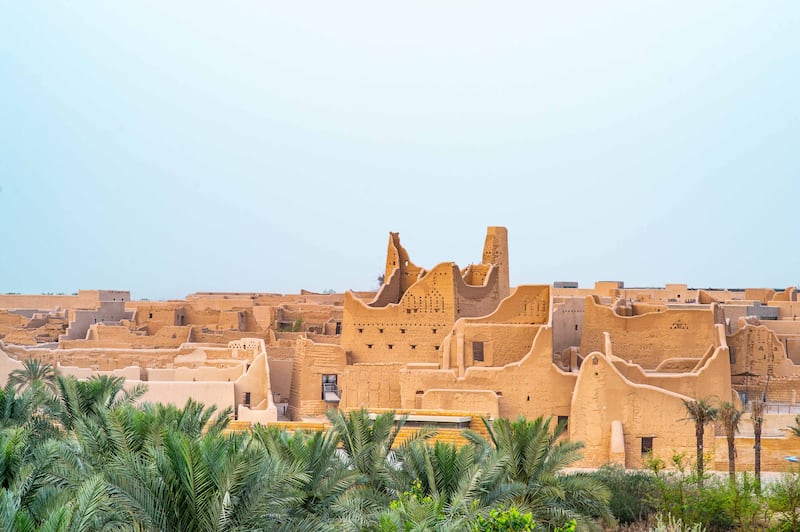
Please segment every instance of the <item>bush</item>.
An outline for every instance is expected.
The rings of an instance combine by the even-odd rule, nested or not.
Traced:
[[[656,511],[654,495],[657,491],[656,479],[650,472],[638,470],[627,471],[623,466],[607,464],[592,474],[609,488],[611,495],[609,507],[615,519],[621,524],[627,524],[644,521]]]

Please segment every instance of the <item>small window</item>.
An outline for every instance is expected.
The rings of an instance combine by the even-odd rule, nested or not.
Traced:
[[[411,344],[410,347],[413,350],[417,349],[416,348],[416,344]]]
[[[641,446],[641,455],[645,455],[653,451],[653,437],[642,437]]]
[[[402,328],[401,327],[400,332],[401,334],[405,334],[406,333],[406,329]]]
[[[374,348],[373,347],[373,344],[367,344],[367,348],[370,349]]]
[[[322,399],[326,401],[331,401],[338,402],[339,393],[338,382],[338,378],[337,374],[324,374],[322,377]]]
[[[484,342],[472,342],[473,360],[476,362],[484,362]]]
[[[149,319],[152,319],[153,318],[153,314],[151,311],[149,314]]]
[[[388,349],[391,349],[389,350],[393,349],[393,344],[388,344]]]
[[[357,331],[358,329],[358,333],[363,333],[363,328],[358,328]]]
[[[383,328],[379,328],[379,333],[383,333],[384,331],[384,329]]]
[[[568,431],[568,426],[569,416],[559,415],[561,416],[557,416],[557,424],[564,427],[564,431]]]
[[[434,349],[437,351],[441,348],[439,347],[441,346],[437,345],[433,347],[435,348]]]
[[[578,331],[578,324],[575,324],[575,331]]]
[[[433,328],[432,331],[433,334],[436,334],[437,333],[437,329],[435,328]]]

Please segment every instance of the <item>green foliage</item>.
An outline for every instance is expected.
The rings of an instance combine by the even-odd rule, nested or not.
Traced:
[[[656,479],[652,473],[645,471],[633,470],[629,471],[620,465],[605,465],[591,475],[607,486],[611,494],[609,502],[609,508],[615,519],[622,524],[628,524],[647,520],[656,510],[654,495],[658,491]]]
[[[795,531],[800,530],[800,472],[794,470],[790,472],[785,473],[779,481],[772,484],[769,489],[769,508],[776,513],[776,523],[772,529],[778,531]]]
[[[302,318],[297,318],[293,323],[292,325],[291,332],[300,332],[302,331],[302,327],[304,322]]]
[[[490,532],[517,531],[533,531],[536,527],[532,512],[520,513],[518,509],[513,506],[509,508],[500,508],[492,509],[487,517],[479,516],[473,524],[471,528],[473,532],[479,532],[483,531]]]
[[[613,518],[608,507],[610,492],[603,483],[591,475],[580,473],[566,474],[562,470],[580,459],[583,444],[561,438],[565,428],[562,424],[551,428],[551,418],[538,417],[532,421],[520,416],[515,422],[500,418],[490,421],[483,419],[490,437],[488,441],[477,433],[466,431],[465,435],[483,454],[494,452],[510,461],[506,469],[509,481],[521,485],[524,491],[514,500],[519,507],[531,510],[535,521],[550,527],[564,526],[567,521],[574,519],[581,525],[587,527],[594,525],[596,518],[610,523]]]
[[[725,480],[718,477],[712,477],[702,484],[697,482],[696,472],[687,473],[688,464],[685,453],[676,453],[672,459],[673,469],[668,472],[662,468],[663,462],[654,460],[649,463],[654,476],[657,496],[654,501],[654,505],[660,515],[668,515],[683,523],[698,523],[706,530],[712,531],[733,530],[756,530],[765,528],[768,518],[763,503],[758,493],[758,485],[754,477],[745,473],[739,479]]]

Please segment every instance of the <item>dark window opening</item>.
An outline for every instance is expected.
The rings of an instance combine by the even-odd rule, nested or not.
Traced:
[[[243,405],[247,407],[250,407],[251,403],[251,392],[244,392]]]
[[[642,437],[641,448],[641,455],[645,455],[653,451],[653,437]]]
[[[575,331],[578,331],[578,324],[575,324]]]
[[[400,331],[401,334],[405,334],[406,330],[407,329],[401,328]]]
[[[152,319],[153,318],[153,314],[151,311],[149,314],[149,319]]]
[[[383,333],[384,331],[384,329],[383,328],[379,328],[379,333]]]
[[[342,330],[342,323],[340,322],[336,322],[335,333],[335,335],[340,335]]]
[[[560,416],[557,416],[557,422],[558,426],[563,426],[565,431],[569,430],[568,429],[569,416],[562,415],[558,415]]]
[[[374,348],[373,347],[373,344],[367,344],[367,348],[370,349]]]
[[[476,362],[484,362],[484,342],[472,342],[473,360]]]
[[[435,347],[434,345],[434,348],[437,352],[440,348],[440,346],[436,345]]]
[[[411,344],[410,347],[413,350],[417,349],[416,348],[416,344]]]
[[[363,328],[358,328],[358,333],[363,333]]]
[[[435,334],[437,333],[437,329],[433,328],[435,329],[432,329],[432,333]]]
[[[393,349],[393,344],[388,344],[388,349],[391,349],[389,350]]]

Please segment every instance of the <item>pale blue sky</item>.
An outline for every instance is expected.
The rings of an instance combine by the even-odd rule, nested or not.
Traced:
[[[486,225],[509,227],[512,284],[621,279],[629,286],[685,282],[693,286],[784,286],[797,284],[800,271],[800,2],[363,2],[0,2],[0,292],[72,292],[82,288],[130,289],[136,298],[180,297],[201,290],[274,291],[371,289],[382,270],[388,232],[398,230],[415,263],[428,267],[451,259],[462,265],[479,261]]]

